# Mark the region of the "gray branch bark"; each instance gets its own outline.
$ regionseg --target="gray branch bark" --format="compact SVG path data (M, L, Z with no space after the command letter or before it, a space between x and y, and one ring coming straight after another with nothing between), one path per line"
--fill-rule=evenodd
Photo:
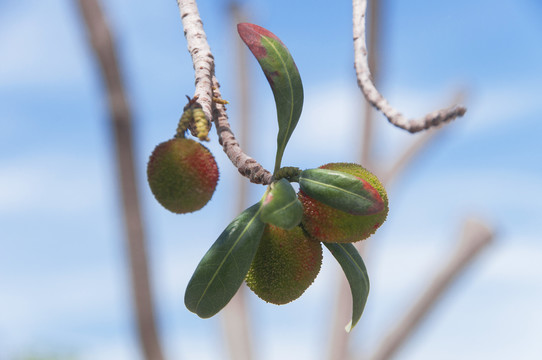
M211 52L195 0L177 0L185 35L194 66L196 85L195 96L202 107L207 119L214 121L220 144L230 160L243 176L247 177L251 182L259 184L270 184L272 174L252 158L243 152L229 124L225 105L213 102L211 98L221 99L218 81L214 74L214 58Z
M453 120L464 115L466 111L466 107L455 105L449 108L438 110L418 119L408 119L396 109L392 107L386 99L376 88L371 78L371 74L367 57L368 56L365 42L365 27L367 0L353 0L353 28L355 63L355 68L359 86L368 102L384 114L391 124L408 131L412 133L418 132Z

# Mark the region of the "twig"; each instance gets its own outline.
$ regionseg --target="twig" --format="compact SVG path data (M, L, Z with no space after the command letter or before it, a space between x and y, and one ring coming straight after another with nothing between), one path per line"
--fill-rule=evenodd
M198 96L198 100L208 120L212 119L215 124L220 143L230 160L243 176L247 177L251 182L261 184L270 184L272 175L265 169L255 160L243 152L232 131L228 122L225 105L211 100L214 97L221 100L218 81L214 75L214 58L209 47L195 0L177 0L189 51L192 56L195 71L196 83L195 96Z
M370 10L369 35L369 40L367 45L369 50L368 57L368 64L370 69L372 69L372 76L374 83L377 83L379 71L379 59L378 55L380 54L379 48L380 40L380 26L381 18L380 14L381 0L374 0L371 4ZM372 162L372 147L374 118L375 112L373 108L365 103L364 110L364 115L363 122L364 126L363 133L363 140L361 144L361 164L370 171L374 170Z
M119 180L123 203L124 221L131 274L133 298L138 329L139 342L146 360L160 360L164 358L161 349L156 327L156 321L153 308L153 299L151 289L144 233L141 217L138 196L134 162L131 117L131 111L125 96L114 44L111 33L99 4L97 0L79 0L78 3L88 31L93 49L101 67L102 75L107 87L112 128L114 135L116 149Z
M389 103L379 92L376 88L371 79L371 75L367 57L367 51L365 43L365 23L367 0L353 0L353 30L355 61L355 66L358 84L367 100L370 104L382 112L388 119L390 123L398 127L413 133L421 131L440 124L448 122L465 114L466 108L462 106L455 105L449 108L438 110L428 114L424 117L417 119L408 119L398 111L392 107Z
M255 160L242 151L230 127L225 107L225 105L217 103L213 103L213 118L219 138L219 141L228 157L238 169L239 173L248 178L254 183L267 185L271 183L272 175L269 171L265 169ZM213 92L217 98L221 98L218 81L213 76Z
M212 77L214 73L214 59L203 28L203 24L200 17L195 0L177 0L188 49L191 56L195 73L195 88L194 97L197 97L197 101L201 106L208 120L212 119Z
M481 250L491 243L494 235L491 229L484 224L478 221L469 219L464 226L462 235L455 252L430 283L425 291L404 317L389 333L378 347L371 359L372 360L386 360L392 357L412 334L416 329L424 318L435 305L439 299L463 270L474 260Z

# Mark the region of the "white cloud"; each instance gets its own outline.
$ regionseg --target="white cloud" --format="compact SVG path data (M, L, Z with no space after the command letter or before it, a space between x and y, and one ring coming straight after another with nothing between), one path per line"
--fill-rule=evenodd
M84 360L100 360L104 359L127 360L136 360L143 359L136 346L136 345L130 342L119 340L115 341L110 341L106 343L99 343L88 346L80 350L81 354L76 354L77 358Z
M27 211L62 211L78 212L96 208L97 204L105 201L106 195L106 182L108 177L102 172L106 171L96 158L76 154L72 155L52 153L43 154L24 157L14 157L4 162L0 168L0 213L17 213Z
M480 273L481 280L494 285L506 287L511 286L520 286L526 291L531 287L537 287L539 292L542 291L542 285L539 281L542 277L542 266L540 262L542 258L542 247L539 237L528 238L528 237L523 238L511 237L513 238L498 239L494 247L488 255L487 263Z
M60 345L60 349L72 349L92 338L101 338L100 333L92 334L92 326L109 326L114 323L114 328L120 326L129 312L125 305L128 298L128 293L124 279L118 275L118 268L101 264L98 266L69 268L65 266L60 269L43 269L37 272L29 271L23 274L13 273L0 279L3 295L0 301L0 307L10 311L3 314L0 324L0 336L15 348L27 348L35 344L39 346L45 345L49 342Z
M473 121L466 121L468 130L473 131L482 131L490 127L501 126L508 126L512 125L517 126L522 123L524 117L539 114L542 110L542 105L539 94L540 88L539 83L534 83L530 80L524 81L520 80L514 83L489 85L488 87L480 90L478 94L473 94L473 98L470 102L472 107L468 114L468 119L473 119Z
M412 287L412 283L420 283L431 278L435 274L431 270L440 267L443 258L447 259L455 245L452 237L447 236L448 244L432 241L411 241L404 239L398 242L388 238L381 239L383 244L377 249L376 258L370 260L373 265L374 277L374 283L378 285L378 291L382 297L391 297L395 294L401 293ZM476 276L479 281L486 282L490 285L523 286L536 284L542 276L542 266L538 265L542 255L542 247L539 243L538 238L514 238L497 236L482 258L483 265Z
M318 166L328 162L351 161L356 161L359 152L362 131L360 119L363 106L361 95L355 84L346 84L336 83L321 87L305 89L305 101L302 114L296 129L291 138L286 149L283 164L301 166ZM265 121L269 123L276 123L274 110L264 112L270 115ZM265 153L273 153L276 146L273 138L272 146ZM267 132L275 135L276 129L271 129Z
M446 211L451 211L463 212L468 209L473 212L478 211L484 211L489 216L498 217L501 222L500 229L514 224L510 223L519 219L531 222L532 227L542 210L538 205L542 200L542 190L540 186L542 179L541 175L535 173L517 170L497 169L493 170L481 169L477 171L472 169L454 169L449 171L435 174L429 178L422 179L413 185L413 192L422 193L424 188L428 194L435 193L439 195L439 203L448 205ZM427 197L418 201L433 201Z
M189 334L187 331L180 333L175 333L170 336L167 342L169 359L190 359L213 360L228 359L228 355L227 350L223 348L219 338L216 333L209 333L209 331L200 334L196 333Z

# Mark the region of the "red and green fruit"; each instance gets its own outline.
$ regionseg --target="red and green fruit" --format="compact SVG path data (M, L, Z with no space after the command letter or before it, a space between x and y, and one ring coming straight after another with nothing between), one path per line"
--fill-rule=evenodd
M262 299L267 302L279 305L288 303L300 297L303 293L313 282L319 272L322 261L322 250L320 242L313 240L298 226L291 230L287 230L268 224L265 228L261 241L246 278L246 283L253 292Z
M378 191L385 205L381 211L377 213L369 215L354 215L334 208L312 198L301 191L298 193L298 197L302 204L304 213L301 224L310 236L322 242L345 243L350 243L366 239L376 231L386 219L388 212L388 200L386 192L384 188L377 177L359 165L351 163L331 163L322 166L319 168L345 172L355 176L366 181Z
M147 168L148 182L152 192L158 202L167 209L175 213L187 213L199 210L210 200L215 190L219 176L217 164L212 154L205 146L191 139L179 138L174 138L158 145L154 150L150 157Z

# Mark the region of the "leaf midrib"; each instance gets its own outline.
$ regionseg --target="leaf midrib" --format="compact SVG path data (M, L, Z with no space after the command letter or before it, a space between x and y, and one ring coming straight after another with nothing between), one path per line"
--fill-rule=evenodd
M286 209L296 203L298 200L296 196L293 200L282 207L277 209L272 212L272 214L275 214Z
M362 275L362 276L365 281L365 283L369 283L369 280L366 272L361 269L361 268L350 253L344 246L346 246L342 244L338 243L337 244L347 255L351 260Z
M261 206L256 212L252 218L247 224L232 246L231 247L213 275L211 279L208 283L204 291L200 297L196 305L196 314L199 307L200 303L203 299L207 291L217 276L221 268L230 255L233 250L237 245L240 240L257 217L261 209Z
M354 258L350 253L345 247L345 245L337 243L338 247L344 252L345 252L347 256L358 270L361 274L365 284L369 284L369 280L366 271L363 271ZM356 325L359 320L359 318L354 322L352 318L351 324L351 328L352 328ZM356 306L353 302L353 307L355 308ZM365 292L368 293L368 291Z
M288 134L292 122L294 107L294 98L292 81L286 65L286 63L274 44L266 37L262 35L262 40L265 40L267 44L271 46L276 53L282 64L285 71L286 76L288 80L290 97L290 113L288 123L286 130L286 134ZM285 136L282 143L279 148L282 149L280 154L282 154L286 145L287 140L288 136ZM275 166L275 172L280 166L280 161ZM280 129L280 121L279 123L279 131Z
M301 178L305 181L306 181L321 185L325 187L332 188L343 192L349 194L353 195L361 199L368 201L370 201L370 199L356 193L352 192L340 187L326 183L320 182L312 179L306 178Z

